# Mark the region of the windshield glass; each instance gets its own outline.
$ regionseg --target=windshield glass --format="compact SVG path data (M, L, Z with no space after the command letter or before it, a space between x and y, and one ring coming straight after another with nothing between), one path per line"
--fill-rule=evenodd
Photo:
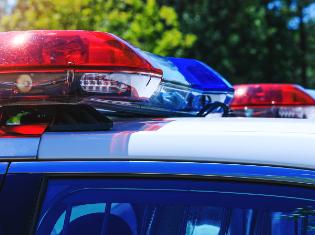
M227 234L234 235L280 235L315 234L315 209L314 190L281 186L257 185L253 184L181 181L137 180L113 180L91 179L89 180L51 180L49 184L38 226L37 234L78 234L80 230L87 234L130 234L135 235L139 234L156 235L160 234L179 235L183 234L190 235L204 235L208 234L215 235Z

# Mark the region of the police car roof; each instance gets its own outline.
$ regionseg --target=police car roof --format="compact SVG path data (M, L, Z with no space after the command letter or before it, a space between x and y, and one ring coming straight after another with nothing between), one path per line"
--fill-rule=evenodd
M315 168L315 122L311 120L258 118L178 118L174 119L156 119L115 122L113 130L105 132L77 133L46 133L42 136L38 153L38 159L70 159L74 160L87 159L101 159L140 160L193 161L218 162L245 163Z
M315 98L315 90L313 89L306 89L307 92L314 98Z

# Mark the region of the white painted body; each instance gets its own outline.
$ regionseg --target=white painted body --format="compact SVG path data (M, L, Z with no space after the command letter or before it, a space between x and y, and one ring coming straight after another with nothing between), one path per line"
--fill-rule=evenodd
M315 90L313 89L306 89L306 90L310 96L311 95L315 100Z
M43 135L39 148L38 159L127 159L203 161L210 162L255 163L315 168L315 120L299 119L244 118L179 118L175 119L149 120L143 121L131 121L120 123L116 123L112 131L97 133L47 133Z

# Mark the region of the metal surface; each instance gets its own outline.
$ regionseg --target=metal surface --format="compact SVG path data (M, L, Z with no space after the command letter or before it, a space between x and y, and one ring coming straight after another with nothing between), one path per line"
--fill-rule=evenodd
M26 138L0 138L0 160L4 160L19 159L36 159L40 138L36 138L28 137Z
M236 179L264 181L301 184L315 186L315 171L311 170L287 168L281 167L262 166L252 165L231 164L209 163L175 162L131 161L52 161L50 162L15 162L11 163L8 174L33 173L62 174L78 174L82 176L85 174L100 174L121 175L164 176L197 177L230 179Z
M218 118L180 118L176 119L168 119L137 121L128 121L114 124L113 130L101 133L47 133L43 135L39 150L38 158L43 160L48 159L70 159L74 160L83 159L98 159L161 160L184 161L222 162L239 163L247 163L309 168L315 168L315 122L308 120L284 119Z

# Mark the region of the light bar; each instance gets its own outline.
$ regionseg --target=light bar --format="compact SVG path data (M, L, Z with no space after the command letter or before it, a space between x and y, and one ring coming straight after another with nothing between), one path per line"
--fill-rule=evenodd
M233 94L233 88L224 78L208 66L196 60L157 56L140 50L119 38L109 33L71 30L67 31L60 31L38 30L40 31L10 32L0 33L0 105L27 103L33 104L62 103L85 103L106 112L147 114L152 115L199 115L201 110L207 110L209 105L218 102L228 104Z
M59 31L39 30L41 31L9 32L0 33L0 103L10 103L14 101L57 100L65 102L70 99L76 101L88 96L117 99L142 100L149 99L157 89L161 80L162 71L150 63L126 42L115 36L108 33L84 31Z
M245 84L241 85L235 85L235 95L231 103L231 107L238 116L259 117L276 117L299 118L306 118L310 116L315 106L315 99L309 95L303 87L293 84Z

